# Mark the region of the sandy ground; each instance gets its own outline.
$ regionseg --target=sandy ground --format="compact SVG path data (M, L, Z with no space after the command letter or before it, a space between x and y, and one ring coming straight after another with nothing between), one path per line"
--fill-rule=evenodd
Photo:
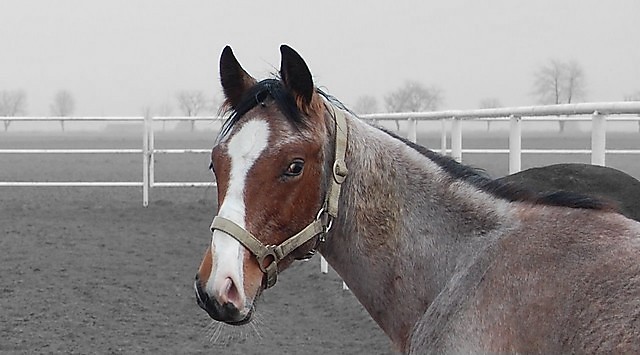
M51 188L29 189L1 189L0 225L0 353L136 353L313 354L318 353L391 354L391 344L350 292L341 290L341 281L334 272L324 275L319 272L319 259L298 263L281 275L277 285L263 294L255 323L246 327L234 327L213 323L196 304L192 284L199 262L209 240L208 225L215 209L211 199L202 199L203 190L157 190L150 208L141 208L137 188L110 189L104 188L55 189Z

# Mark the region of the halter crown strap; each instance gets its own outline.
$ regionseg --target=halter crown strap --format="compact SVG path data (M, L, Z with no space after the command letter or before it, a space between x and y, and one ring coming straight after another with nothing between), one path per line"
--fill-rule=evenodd
M333 109L335 121L335 154L332 172L333 179L328 191L326 199L327 213L333 218L337 218L338 210L338 205L341 188L342 183L345 181L348 171L345 161L346 150L347 146L347 127L345 114L340 110Z

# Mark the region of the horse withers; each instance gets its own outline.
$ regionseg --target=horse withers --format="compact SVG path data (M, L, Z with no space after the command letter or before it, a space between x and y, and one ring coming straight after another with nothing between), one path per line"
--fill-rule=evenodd
M399 350L408 353L588 353L597 352L640 353L640 224L625 217L600 200L570 193L539 194L486 177L475 170L358 119L334 99L315 87L306 62L292 48L282 45L280 77L257 81L240 66L229 46L222 51L220 73L228 116L210 156L218 185L218 213L211 224L212 238L194 282L198 303L214 320L239 325L251 322L257 297L277 281L278 274L297 259L305 259L320 251Z

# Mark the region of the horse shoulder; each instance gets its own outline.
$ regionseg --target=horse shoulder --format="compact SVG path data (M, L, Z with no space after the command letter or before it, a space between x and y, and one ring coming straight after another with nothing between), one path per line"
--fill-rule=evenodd
M501 251L498 261L492 264L477 292L476 303L479 307L473 311L476 317L483 316L483 324L492 325L483 329L490 334L485 338L491 347L509 351L578 352L588 353L601 351L640 350L640 252L640 223L613 212L544 206L537 206L529 211L523 210L528 216L522 219L519 231L501 239Z
M451 280L417 323L411 338L411 353L473 352L480 350L492 352L564 352L568 351L589 352L607 350L615 352L640 352L640 262L640 224L614 213L550 207L522 208L517 225L481 254L473 265L459 272Z

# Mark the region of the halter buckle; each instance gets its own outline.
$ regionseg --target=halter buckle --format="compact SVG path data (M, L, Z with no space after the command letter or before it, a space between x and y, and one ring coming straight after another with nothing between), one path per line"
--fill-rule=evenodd
M261 270L266 276L266 288L269 288L276 284L278 271L277 268L277 262L279 261L276 250L277 246L273 245L266 245L262 252L258 256L256 253L256 259ZM271 257L271 261L265 267L265 261L269 261Z
M333 167L333 177L336 183L338 184L342 184L345 180L348 174L348 169L344 160L340 159L336 159L334 162Z
M266 245L265 247L259 255L256 254L256 258L259 266L263 273L267 273L272 264L277 264L279 259L276 252L276 245ZM265 260L269 263L265 265ZM269 262L269 257L272 260Z

